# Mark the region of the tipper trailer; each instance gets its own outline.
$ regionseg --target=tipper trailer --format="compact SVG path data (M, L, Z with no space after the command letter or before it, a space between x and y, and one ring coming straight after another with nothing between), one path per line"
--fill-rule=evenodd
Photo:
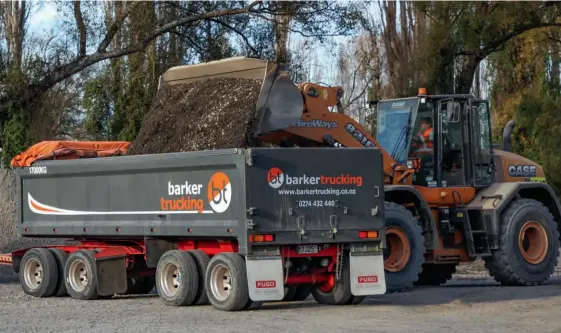
M317 148L252 148L48 161L41 160L17 169L17 232L24 237L68 238L74 242L62 245L17 250L11 254L13 268L19 275L22 289L27 294L40 297L69 295L73 298L88 300L130 293L147 293L155 286L164 303L177 306L185 305L211 304L219 310L232 311L259 307L263 302L282 300L288 288L295 288L304 299L310 293L319 304L358 304L367 296L386 293L383 261L384 233L384 198L382 153L374 148L333 149Z

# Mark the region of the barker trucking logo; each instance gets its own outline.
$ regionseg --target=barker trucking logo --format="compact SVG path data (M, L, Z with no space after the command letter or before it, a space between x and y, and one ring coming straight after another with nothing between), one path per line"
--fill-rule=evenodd
M212 213L213 211L217 213L223 213L229 206L232 194L230 181L226 174L222 172L216 172L210 179L207 187L206 200L212 209L212 211L204 210L205 202L202 190L203 184L191 184L187 181L183 184L172 184L168 181L168 196L176 197L171 199L162 197L160 199L160 206L162 211L181 211L188 212L195 211L199 213Z
M305 175L299 176L291 176L286 174L279 167L272 167L267 174L268 185L275 189L280 188L283 184L290 185L355 185L358 187L362 187L362 176L341 175L337 176L327 176L323 175L317 176L309 176Z
M83 211L63 209L43 204L35 200L28 192L28 204L31 211L38 214L45 215L150 215L173 214L205 214L222 213L226 211L230 205L232 197L232 188L230 180L226 174L222 172L216 172L211 177L207 185L206 194L203 188L203 184L195 184L187 182L180 184L173 184L169 181L166 185L166 190L167 196L159 199L160 207L160 211ZM210 209L205 209L205 205L210 206Z

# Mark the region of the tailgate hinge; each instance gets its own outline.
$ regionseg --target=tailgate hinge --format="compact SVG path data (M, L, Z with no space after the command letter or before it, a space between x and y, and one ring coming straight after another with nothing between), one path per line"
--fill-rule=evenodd
M303 237L306 233L305 228L304 230L305 224L305 217L303 216L297 216L297 225L300 229L300 241L303 241Z

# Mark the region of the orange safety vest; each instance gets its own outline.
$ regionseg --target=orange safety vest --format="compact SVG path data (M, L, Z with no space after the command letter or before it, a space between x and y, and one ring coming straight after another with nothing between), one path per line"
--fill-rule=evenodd
M426 130L420 135L419 135L422 145L422 147L423 149L428 148L433 148L433 128L430 128Z

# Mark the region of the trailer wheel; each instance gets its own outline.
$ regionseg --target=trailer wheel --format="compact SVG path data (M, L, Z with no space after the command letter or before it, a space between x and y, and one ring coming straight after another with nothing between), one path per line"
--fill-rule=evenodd
M163 254L158 263L156 274L156 283L159 296L162 298L165 304L175 306L184 306L193 304L196 297L199 283L199 277L195 260L188 252L177 250L169 250Z
M69 256L68 253L58 248L49 248L49 250L53 255L57 264L58 275L59 277L57 281L57 286L55 296L60 297L66 296L68 294L66 288L64 281L64 270L66 262Z
M193 304L198 305L205 305L209 304L209 300L205 286L205 277L207 268L210 261L210 257L205 253L199 250L192 250L188 251L194 258L197 265L197 269L199 278L198 290L197 295Z
M244 259L238 253L219 253L210 260L205 277L205 285L210 303L217 309L225 311L235 311L242 310L248 304L249 296L247 273Z
M130 277L127 279L128 285L127 289L126 294L146 294L150 293L155 286L155 276L148 276L144 277Z
M94 252L89 250L79 250L70 254L66 262L64 272L66 289L68 293L73 299L90 300L97 299L99 296L97 292L97 279Z
M402 206L392 202L385 202L386 241L387 246L384 250L384 264L387 286L387 293L406 291L414 287L414 281L417 281L422 270L422 266L425 260L424 255L425 250L424 243L424 237L420 226L409 210Z
M22 259L19 272L20 284L25 294L37 297L49 297L54 295L57 289L57 284L59 279L57 265L55 258L51 252L45 248L33 248L26 252Z
M310 285L289 285L285 287L286 291L285 296L282 301L290 302L293 301L302 301L306 300L311 293L312 287L314 286Z
M336 282L336 277L332 275L328 283L313 286L311 290L312 297L320 304L335 305L345 305L352 297L350 279L350 260L348 252L343 253L343 262L342 273L339 280Z
M358 305L362 303L365 300L366 296L355 296L353 295L346 304L349 305Z
M415 285L428 285L435 286L439 285L444 284L451 279L453 275L456 271L457 263L435 264L427 263L423 265L423 269L419 277L418 281L415 282Z
M243 310L255 310L260 308L265 303L261 301L254 301L250 299L249 298L246 304L243 308Z
M510 203L502 215L499 238L499 249L492 251L492 256L484 258L486 267L495 280L506 286L526 286L539 285L549 279L557 264L559 252L559 233L554 218L547 208L540 202L532 199L517 199Z

